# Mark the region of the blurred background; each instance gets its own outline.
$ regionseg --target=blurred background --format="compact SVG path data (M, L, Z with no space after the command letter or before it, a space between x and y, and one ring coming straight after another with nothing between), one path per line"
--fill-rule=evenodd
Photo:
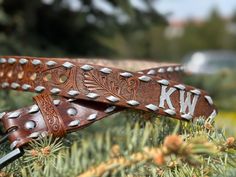
M22 55L56 57L83 57L108 58L112 59L116 58L123 59L130 58L170 62L180 62L185 64L189 76L187 77L185 82L207 90L213 97L219 109L219 115L217 119L218 126L224 126L229 131L236 132L236 53L236 0L200 0L196 1L184 0L180 1L170 0L53 0L0 0L0 51L1 55ZM27 94L18 93L13 91L9 92L4 92L0 91L0 106L3 110L18 108L28 104L32 103L31 97Z

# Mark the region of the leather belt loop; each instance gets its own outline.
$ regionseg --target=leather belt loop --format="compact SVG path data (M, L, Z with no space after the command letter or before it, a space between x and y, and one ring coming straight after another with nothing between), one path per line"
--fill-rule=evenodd
M38 95L33 98L39 107L40 110L43 116L43 118L48 129L49 134L51 134L55 137L63 137L66 133L66 128L62 119L56 107L53 103L53 101L51 97L48 93L45 93Z

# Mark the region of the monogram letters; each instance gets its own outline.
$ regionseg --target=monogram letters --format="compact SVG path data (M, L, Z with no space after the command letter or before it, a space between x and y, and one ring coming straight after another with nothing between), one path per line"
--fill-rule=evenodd
M179 90L179 97L180 109L180 113L185 114L195 115L194 114L195 109L199 96L199 95L191 93L192 92L187 92L183 90ZM175 110L175 108L172 103L171 99L171 95L178 89L171 87L168 90L167 86L163 85L161 87L161 91L159 107L166 109L170 109ZM168 108L164 106L166 101Z

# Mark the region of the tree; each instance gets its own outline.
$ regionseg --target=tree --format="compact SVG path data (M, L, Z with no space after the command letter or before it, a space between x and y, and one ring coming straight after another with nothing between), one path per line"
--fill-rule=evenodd
M166 24L165 19L148 4L152 1L142 1L150 8L146 11L143 11L137 8L133 7L129 1L114 1L110 0L102 1L109 7L111 12L106 12L105 9L96 7L94 1L86 1L88 0L79 1L82 6L78 9L72 9L68 1L59 0L49 1L51 3L45 3L40 0L31 1L25 0L3 0L1 4L1 13L3 14L3 18L0 24L0 30L3 36L1 41L2 45L5 49L3 53L7 54L26 55L30 55L63 56L107 56L105 57L120 55L109 46L105 45L100 39L103 37L111 39L119 34L124 38L128 37L132 38L134 32L144 33L144 30L155 24Z

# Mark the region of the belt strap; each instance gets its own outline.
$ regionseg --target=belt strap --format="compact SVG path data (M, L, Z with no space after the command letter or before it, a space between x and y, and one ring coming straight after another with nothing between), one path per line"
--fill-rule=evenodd
M39 109L40 109L42 116L46 125L48 129L48 133L49 133L57 137L61 137L65 135L66 131L66 128L62 118L58 110L54 104L52 99L51 96L45 93L39 95L34 97L35 103L36 101L37 106L31 108L31 109L34 108L36 109L32 111L35 111Z
M94 122L116 112L126 109L135 109L175 118L182 120L190 120L201 116L213 118L216 114L216 109L211 98L205 91L189 86L183 84L181 78L183 71L183 67L178 64L161 64L153 62L131 62L119 61L111 62L104 60L91 60L79 59L79 60L55 58L44 58L13 56L3 56L0 61L0 81L2 89L13 89L19 91L27 91L41 93L34 98L36 105L23 108L10 112L2 114L1 120L6 131L16 127L18 129L9 135L9 139L12 143L12 147L19 147L29 142L32 138L36 138L41 134L49 133L55 136L61 136L89 125ZM132 71L132 68L139 68L139 71ZM119 68L127 68L125 70Z

